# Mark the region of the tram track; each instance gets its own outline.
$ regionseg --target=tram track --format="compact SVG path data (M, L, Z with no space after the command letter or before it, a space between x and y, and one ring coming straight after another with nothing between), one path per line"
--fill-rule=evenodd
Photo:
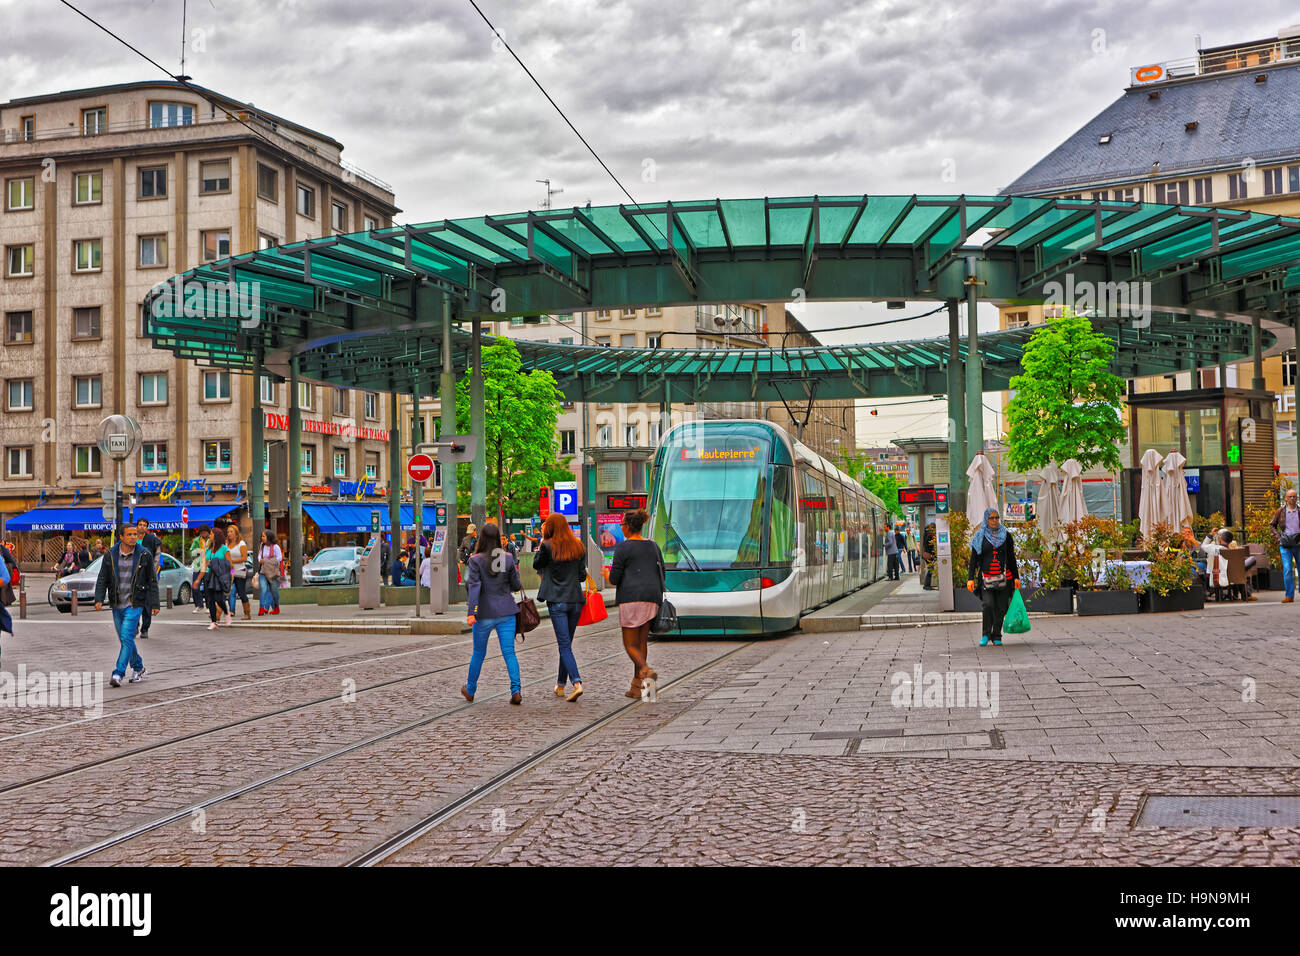
M22 780L0 785L0 798L34 786L99 768L127 759L167 748L239 727L338 701L341 696L336 692L331 695L198 730L81 763ZM447 672L466 669L467 662L462 660L453 664L383 681L355 690L357 695L374 691ZM532 647L516 648L516 655L552 648L550 644L537 644ZM590 638L609 633L610 627L593 629L579 638ZM471 642L462 641L421 649L426 651L460 646ZM319 669L306 673L319 673L332 668ZM382 660L387 658L381 657L371 660ZM1 743L10 738L0 738Z

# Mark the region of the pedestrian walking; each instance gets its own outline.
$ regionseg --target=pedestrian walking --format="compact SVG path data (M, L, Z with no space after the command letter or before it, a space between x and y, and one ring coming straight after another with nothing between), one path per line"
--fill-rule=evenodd
M886 527L883 532L885 553L887 560L887 580L898 580L900 576L899 571L899 550L896 537L890 528Z
M258 556L258 567L260 584L259 601L259 615L280 614L279 595L280 575L283 557L281 549L277 543L273 532L266 530L263 534Z
M623 514L622 527L624 540L615 547L611 567L602 569L603 578L615 585L620 624L625 651L634 664L634 679L625 696L634 698L643 696L643 690L649 690L652 697L657 695L657 673L648 665L648 633L664 597L664 570L662 554L657 542L642 538L641 532L649 516L643 508Z
M515 560L502 546L500 533L496 524L488 522L477 537L475 553L467 561L468 614L467 621L472 627L473 648L467 683L461 689L461 694L472 703L491 634L495 629L509 677L511 693L510 704L522 705L522 687L519 667L514 648L517 608L513 592L522 590L522 583Z
M918 543L914 525L908 524L906 530L906 551L909 563L909 571L914 572L918 571L919 566L918 553Z
M467 530L458 547L458 557L463 568L467 564L469 559L475 552L477 544L477 529L475 524L471 523L467 526Z
M922 588L928 590L936 589L933 579L932 565L936 560L936 524L932 522L926 525L922 533L921 544L922 578Z
M211 535L211 529L206 525L202 525L198 530L198 537L191 549L191 568L194 575L191 586L191 590L195 606L192 613L199 613L207 608L204 593L204 584L207 568L206 557Z
M906 535L903 530L903 526L901 522L896 524L893 531L896 545L899 556L899 564L900 576L904 566L905 560L908 556L908 549ZM909 570L914 570L914 565L909 568Z
M542 525L540 545L535 553L533 567L541 576L536 600L546 601L559 652L559 661L555 695L571 702L576 700L584 693L576 659L572 651L572 643L584 602L583 588L586 578L586 549L570 529L566 517L553 512ZM566 696L566 683L572 681L572 691Z
M1297 573L1300 573L1300 508L1297 490L1293 488L1286 490L1283 506L1276 510L1271 519L1270 526L1278 540L1283 570L1283 581L1285 593L1282 603L1293 603L1295 597Z
M222 624L229 626L233 621L227 606L231 583L231 566L228 554L228 547L223 541L225 534L218 528L211 536L205 551L205 563L204 592L210 619L209 629L215 629ZM218 621L223 614L226 620Z
M161 570L160 554L162 547L161 539L150 530L149 522L147 518L142 517L136 520L137 538L140 544L150 555L154 563L156 576ZM142 615L138 635L139 639L148 639L150 627L152 615Z
M17 601L13 585L17 566L10 550L6 547L0 546L0 639L6 633L13 638L13 620L7 608Z
M994 646L1002 646L1002 627L1010 602L1012 589L1020 589L1013 537L1001 524L998 508L987 508L970 546L967 589L972 592L980 592L983 610L980 646L985 646L991 641Z
M248 563L249 553L248 544L243 539L238 523L233 522L228 526L226 542L231 569L231 587L228 607L229 613L232 619L236 609L236 600L242 604L244 620L251 620L251 609L248 594Z
M384 587L389 584L391 569L391 557L392 551L389 537L385 537L381 543L381 577Z
M102 610L104 601L108 601L112 610L114 624L120 644L120 651L109 682L112 687L120 687L128 666L132 668L131 683L138 683L146 674L146 668L136 646L136 637L142 615L156 615L160 609L154 557L139 543L137 527L125 526L118 545L109 552L100 566L95 587L95 610Z

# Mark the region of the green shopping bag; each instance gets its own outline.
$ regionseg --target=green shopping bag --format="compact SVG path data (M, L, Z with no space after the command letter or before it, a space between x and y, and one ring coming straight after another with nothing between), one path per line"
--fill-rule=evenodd
M1003 629L1006 633L1019 634L1027 633L1032 630L1026 606L1019 590L1014 590L1008 610L1004 620Z

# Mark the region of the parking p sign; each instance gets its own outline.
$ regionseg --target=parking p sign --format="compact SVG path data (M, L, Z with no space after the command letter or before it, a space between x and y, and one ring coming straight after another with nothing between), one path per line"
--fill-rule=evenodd
M556 482L554 496L554 510L558 513L576 521L578 514L578 495L576 482Z

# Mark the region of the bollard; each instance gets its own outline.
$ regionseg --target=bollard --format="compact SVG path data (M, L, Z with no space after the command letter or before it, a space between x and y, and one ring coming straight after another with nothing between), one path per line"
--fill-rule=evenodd
M166 588L166 606L169 610L174 607L173 598L172 586L168 585Z
M69 588L70 600L70 611L73 616L78 616L78 604L79 606L78 594L75 588Z
M20 619L27 619L27 594L25 584L25 577L19 582L19 615Z

